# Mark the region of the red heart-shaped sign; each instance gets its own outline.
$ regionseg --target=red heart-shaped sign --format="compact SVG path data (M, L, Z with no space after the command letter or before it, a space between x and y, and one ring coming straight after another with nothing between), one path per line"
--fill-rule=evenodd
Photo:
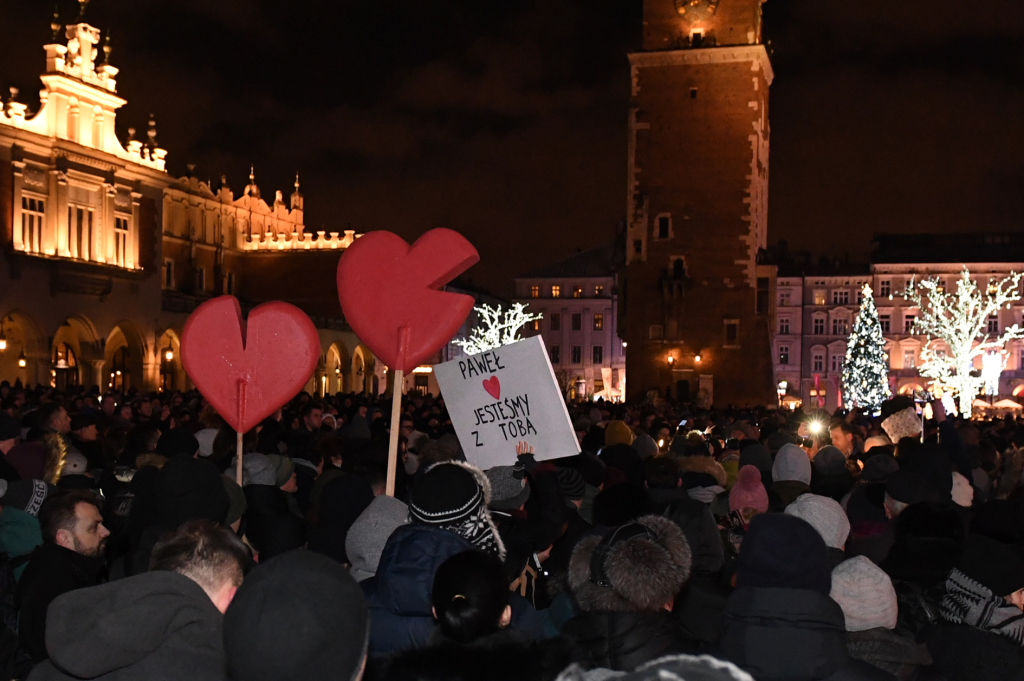
M437 290L480 260L477 251L463 236L449 229L433 229L424 234L411 246L398 235L385 231L370 232L357 239L342 255L337 272L338 295L346 320L360 340L379 358L392 368L408 372L430 357L452 339L472 309L475 300L470 296Z
M496 400L500 399L500 383L497 376L493 376L488 379L482 381L483 387L487 393L491 395Z
M221 296L200 305L187 320L181 337L181 359L186 372L201 393L232 428L239 432L247 432L286 403L303 389L316 367L320 354L318 332L308 316L296 307L282 302L271 302L256 306L244 322L238 300L231 296Z

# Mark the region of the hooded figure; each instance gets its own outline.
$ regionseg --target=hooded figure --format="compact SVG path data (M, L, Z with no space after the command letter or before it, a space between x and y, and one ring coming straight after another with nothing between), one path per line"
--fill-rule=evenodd
M802 681L888 679L892 677L865 663L851 658L847 652L844 637L845 623L842 608L830 598L831 578L824 541L816 530L803 519L779 514L763 514L753 519L741 546L736 577L736 589L728 599L723 635L716 655L733 662L760 681Z
M946 594L939 608L943 623L928 632L926 642L935 662L935 668L949 681L971 681L975 679L1020 679L1024 673L1024 613L1021 608L1024 601L1024 560L1014 551L987 537L972 535L966 541L962 556L950 573L946 582Z
M587 668L600 667L617 670L628 670L661 656L695 649L697 642L689 640L669 611L675 598L691 573L691 551L680 528L670 520L656 516L646 516L610 531L603 537L596 536L586 537L577 544L569 566L568 581L572 593L582 612L564 626L562 634L572 644L574 660Z
M437 568L452 555L475 548L503 557L504 549L487 509L491 489L486 477L479 469L460 463L443 461L427 469L413 489L409 506L410 524L401 526L391 534L384 547L375 574L361 583L371 613L369 647L371 655L384 655L425 645L434 625L431 601L431 588Z
M810 485L812 474L810 459L804 450L793 444L786 444L779 450L772 467L772 475L773 483L769 494L773 497L772 510L782 511L799 496L810 491Z
M188 577L171 571L157 570L107 584L68 593L55 600L50 607L46 636L50 659L35 668L30 677L34 681L51 681L79 679L101 679L105 681L177 681L181 679L200 681L223 681L225 661L222 641L221 614L201 586Z

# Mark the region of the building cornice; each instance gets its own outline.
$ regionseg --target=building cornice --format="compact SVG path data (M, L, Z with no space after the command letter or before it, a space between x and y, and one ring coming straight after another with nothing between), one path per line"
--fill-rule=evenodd
M765 78L770 86L774 76L773 69L765 47L759 44L753 45L662 51L641 52L628 54L632 68L706 64L753 62L765 73Z

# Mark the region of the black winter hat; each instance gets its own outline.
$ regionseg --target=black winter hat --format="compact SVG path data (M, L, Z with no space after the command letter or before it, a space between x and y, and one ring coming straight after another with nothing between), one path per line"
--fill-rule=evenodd
M900 467L897 461L892 455L885 453L881 453L870 457L864 464L861 476L861 481L878 482L884 482L891 476L900 471Z
M831 588L831 571L824 541L817 530L801 518L782 514L761 514L752 520L741 545L736 576L736 587L765 587L806 589L829 595Z
M83 411L75 414L71 417L70 430L73 432L78 431L90 426L99 424L100 420L97 414L87 411Z
M623 482L604 489L595 497L593 505L593 521L595 526L615 527L629 522L639 517L650 513L652 504L650 496L645 488L631 482Z
M159 472L157 490L161 524L172 529L192 520L206 520L216 523L222 522L226 515L230 501L220 473L208 461L179 456L169 460Z
M886 482L886 493L894 500L907 504L914 504L922 502L937 502L942 501L942 496L929 479L920 473L900 471L889 476Z
M583 498L585 494L585 482L581 474L573 468L558 468L557 479L562 492L566 499L571 500L579 500Z
M970 530L972 534L977 534L991 538L1004 545L1019 544L1024 542L1024 513L1018 500L993 499L973 508Z
M485 491L478 479L466 466L447 462L431 467L414 486L410 499L410 516L414 522L429 524L444 524L461 520L470 516L481 504L485 503Z
M1024 588L1024 560L1017 553L992 539L978 535L970 535L965 544L963 553L956 566L963 574L991 590L995 595L1004 597Z
M368 609L361 589L345 568L329 558L309 551L297 550L276 557L262 564L247 576L224 616L223 631L229 678L250 681L348 681L356 676L366 654L368 631Z
M163 456L170 458L180 455L190 457L194 456L199 449L199 443L193 434L181 427L169 430L161 435L158 441L156 451Z
M10 440L21 436L21 428L18 421L5 412L0 412L0 441Z

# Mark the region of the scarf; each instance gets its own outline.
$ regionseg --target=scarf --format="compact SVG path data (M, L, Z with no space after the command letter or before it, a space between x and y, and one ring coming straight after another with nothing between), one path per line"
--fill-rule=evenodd
M946 584L947 593L940 606L942 618L954 624L965 624L982 630L999 634L1012 640L1019 646L1024 646L1024 613L1001 597L994 595L992 591L954 568L949 575Z

